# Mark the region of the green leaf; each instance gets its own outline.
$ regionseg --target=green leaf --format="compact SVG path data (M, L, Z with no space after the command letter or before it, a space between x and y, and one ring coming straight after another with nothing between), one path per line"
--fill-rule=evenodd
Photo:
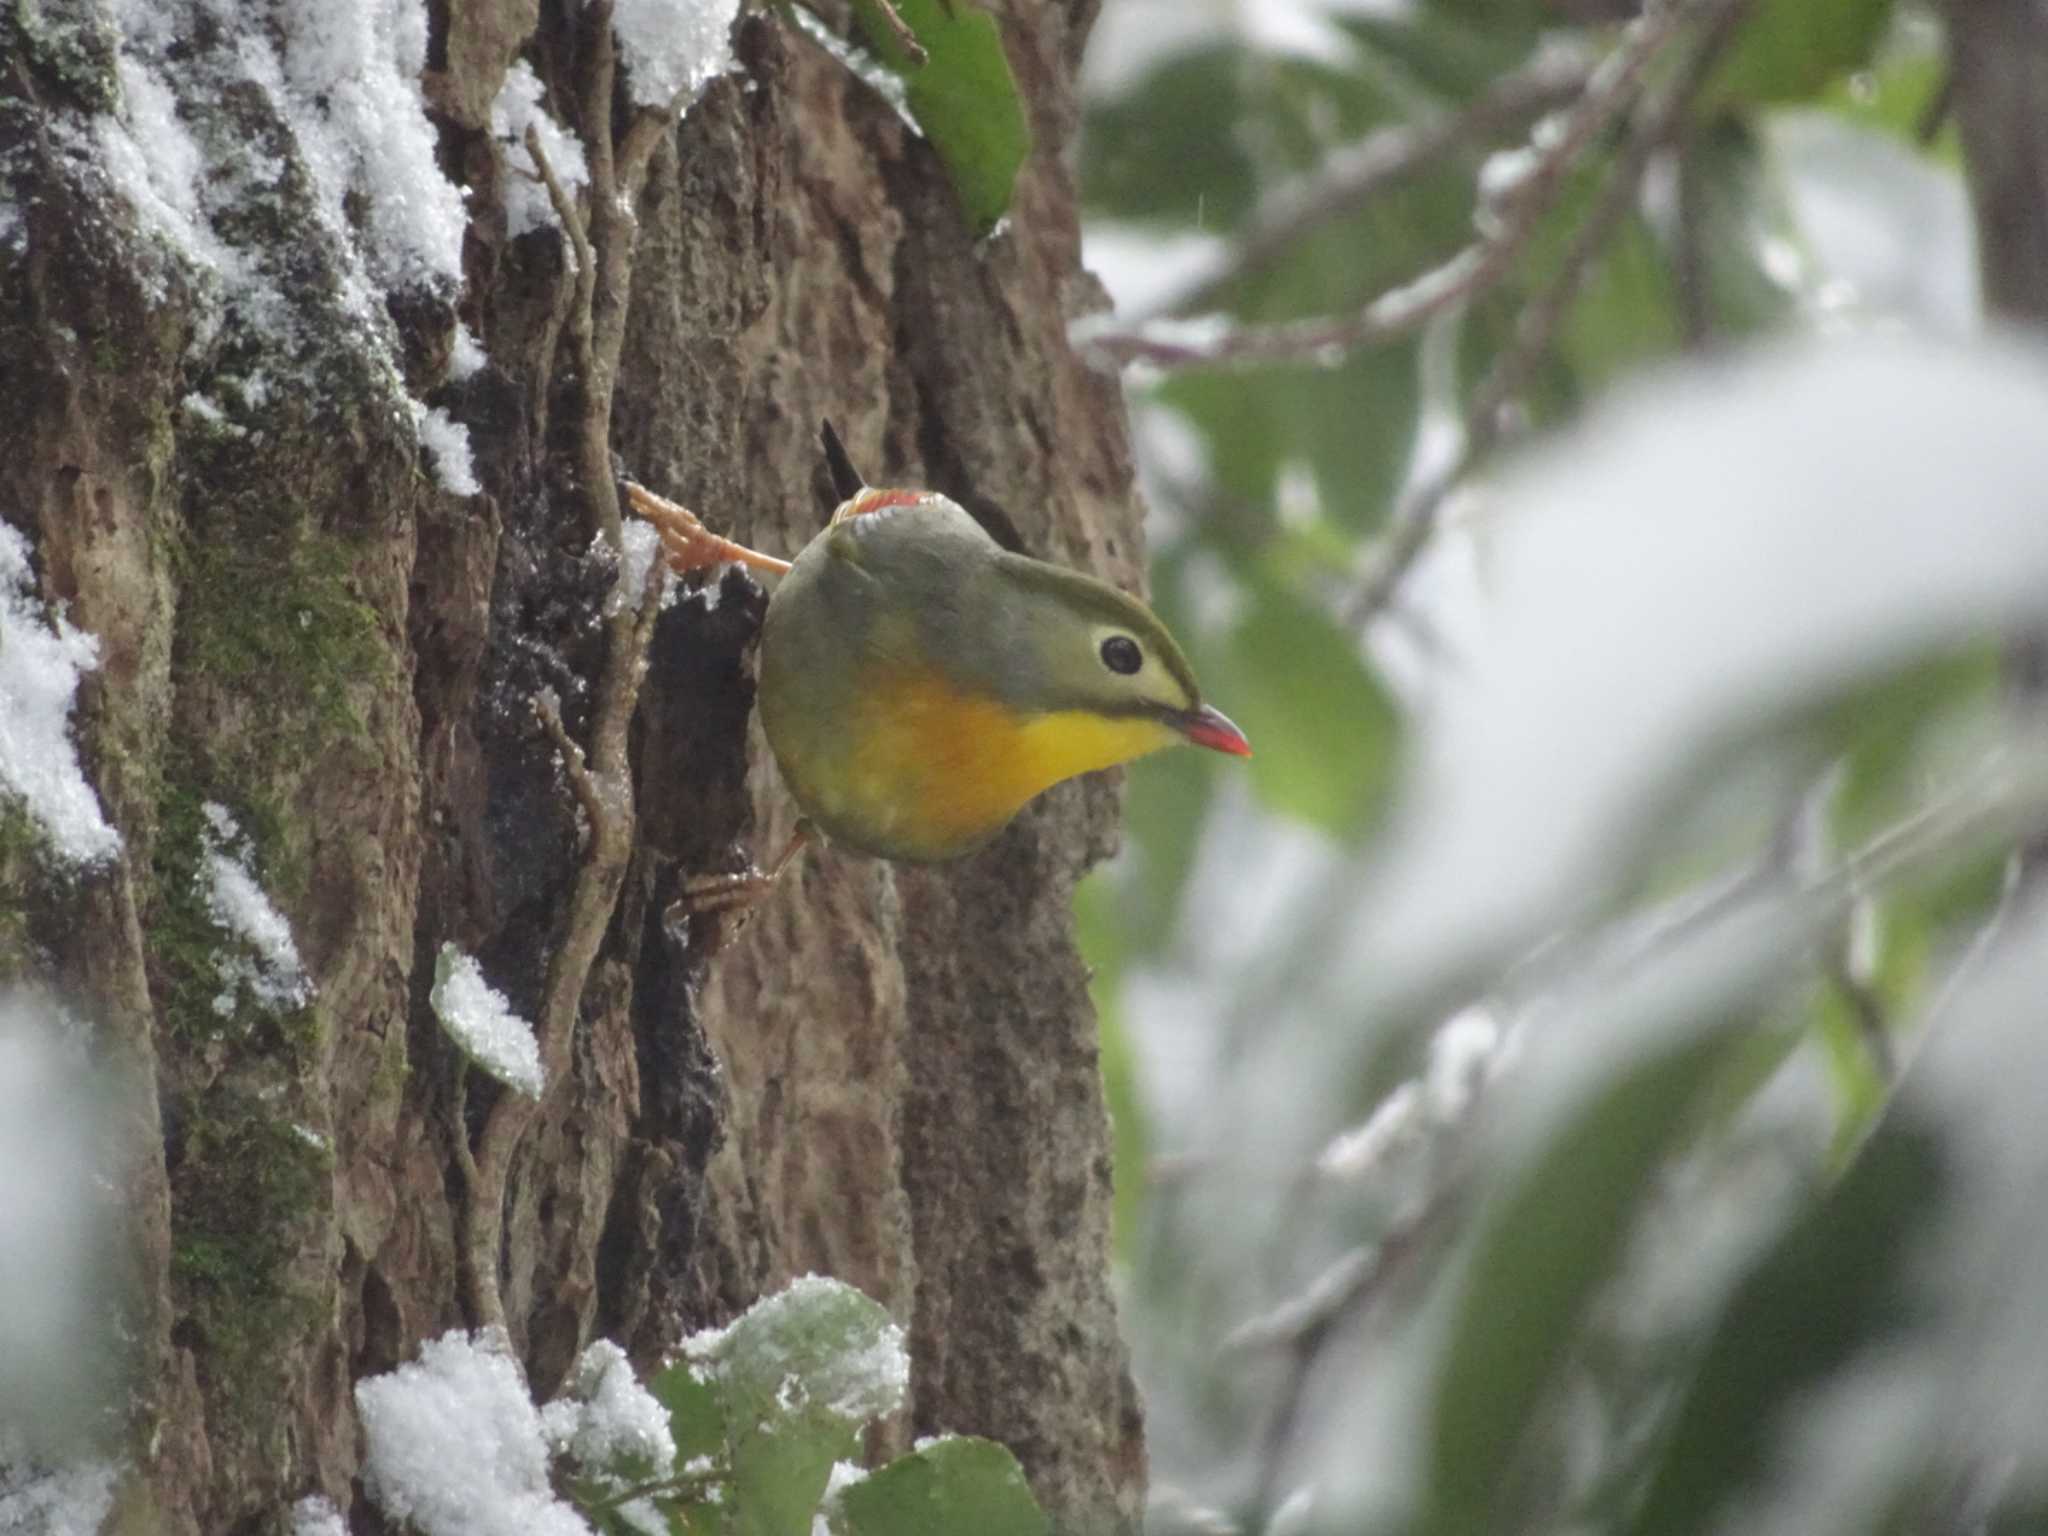
M893 70L905 77L909 110L938 153L975 235L985 235L1007 211L1015 178L1031 146L1031 133L995 20L965 0L895 0L894 9L928 54L921 66L909 55L873 0L855 0L854 10L868 42Z
M1677 1414L1632 1529L1639 1536L1682 1536L1715 1525L1714 1515L1783 1460L1780 1415L1788 1405L1846 1365L1859 1350L1891 1346L1915 1321L1910 1262L1915 1243L1940 1197L1944 1176L1940 1148L1933 1134L1901 1116L1879 1128L1852 1169L1827 1197L1785 1235L1743 1282L1723 1314Z
M1877 834L1917 803L1930 766L1930 749L1954 735L1967 713L1985 714L1997 708L2003 672L1998 647L1987 643L1913 662L1872 683L1854 689L1823 713L1822 729L1829 744L1844 755L1844 777L1830 811L1831 830L1844 845L1858 844Z
M1007 1449L991 1440L951 1436L898 1459L845 1491L839 1500L845 1536L957 1536L966 1531L978 1536L1047 1536L1051 1527L1032 1495L1019 1464Z
M1348 840L1363 835L1383 809L1392 780L1400 719L1392 698L1363 663L1356 640L1319 608L1278 583L1262 582L1252 588L1247 613L1226 637L1222 666L1209 669L1228 676L1228 684L1216 693L1254 745L1248 767L1255 790L1269 807Z
M690 1351L720 1399L732 1471L734 1531L740 1536L809 1536L811 1520L836 1461L857 1459L861 1428L900 1406L908 1378L901 1332L884 1309L852 1287L811 1275L756 1304L712 1341Z
M1456 1536L1512 1528L1513 1484L1524 1439L1575 1339L1581 1314L1623 1247L1651 1180L1693 1109L1709 1090L1727 1039L1710 1031L1629 1065L1561 1127L1516 1186L1496 1202L1480 1234L1438 1379L1430 1448L1431 1488L1422 1530L1428 1536Z
M1740 23L1727 54L1704 95L1712 104L1757 105L1807 101L1838 77L1866 65L1889 24L1895 0L1759 0Z
M1587 272L1583 287L1561 326L1557 346L1576 374L1575 384L1581 392L1602 389L1645 363L1676 354L1683 337L1671 270L1662 249L1643 218L1633 214L1622 221Z
M699 1457L721 1458L726 1448L726 1429L717 1391L686 1362L678 1362L653 1375L647 1382L648 1390L667 1411L676 1451L675 1469L679 1472Z
M1388 15L1364 8L1331 7L1329 18L1371 49L1373 61L1396 61L1413 79L1443 94L1453 109L1492 84L1498 76L1525 61L1535 38L1556 19L1544 13L1548 0L1428 0L1423 6Z

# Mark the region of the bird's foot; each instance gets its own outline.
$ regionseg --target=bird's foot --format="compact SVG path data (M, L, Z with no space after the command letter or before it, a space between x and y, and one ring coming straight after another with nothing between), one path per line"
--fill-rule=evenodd
M731 920L720 925L714 950L738 932L812 838L813 830L808 819L800 819L794 833L765 872L753 864L741 872L705 874L686 878L666 912L669 925L676 926L684 919L736 914Z
M710 531L688 508L656 495L632 480L622 483L632 512L655 527L671 568L681 574L730 562L735 562L778 573L787 571L790 563L751 549Z
M745 871L696 876L683 881L671 909L686 917L706 916L750 908L766 897L775 885L777 876L750 865Z

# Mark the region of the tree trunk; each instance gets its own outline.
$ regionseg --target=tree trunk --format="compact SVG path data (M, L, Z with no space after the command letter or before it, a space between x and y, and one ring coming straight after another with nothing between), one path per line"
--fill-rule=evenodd
M362 164L336 218L309 125L340 98L293 96L292 39L313 8L38 0L0 21L0 515L32 541L41 593L101 644L73 721L89 777L124 846L113 861L67 873L33 839L0 839L0 885L25 935L0 960L94 1022L105 1058L141 1071L126 1195L143 1279L130 1306L136 1357L124 1529L267 1531L294 1499L324 1492L368 1532L351 1383L410 1358L423 1338L502 1317L542 1400L593 1335L617 1338L642 1364L796 1274L821 1270L868 1290L907 1326L913 1354L908 1434L978 1432L1009 1444L1061 1526L1130 1527L1143 1493L1143 1433L1108 1286L1109 1139L1069 892L1114 840L1115 790L1100 780L1062 787L978 857L922 871L816 850L731 940L666 917L680 880L773 848L793 817L748 718L761 591L736 573L659 615L640 684L634 606L611 616L605 458L748 544L791 553L821 524L829 500L815 429L830 416L871 478L992 497L1032 551L1135 583L1137 523L1118 387L1068 352L1066 326L1100 297L1080 266L1069 148L1087 0L994 6L1036 137L1003 231L973 241L936 156L879 95L784 18L749 15L733 34L739 65L658 134L637 188L631 133L646 116L600 71L609 7L470 0L430 8L424 84L441 170L469 191L459 284L376 255L379 220L421 218L416 187ZM552 223L508 237L504 201L527 193L489 119L508 67L523 54L630 203L585 197L583 261ZM229 942L199 891L215 804L232 814L317 991L305 1008L261 1007L223 966ZM428 1003L443 943L458 945L540 1030L553 1075L530 1115L460 1059ZM147 158L150 91L122 64L121 16L170 18L156 56L198 160L196 207L141 207L113 120L124 109ZM468 428L479 494L419 441L417 400ZM599 793L588 801L533 702L548 689ZM484 366L450 372L459 320L483 343ZM282 87L248 67L252 38L287 58ZM494 1138L505 1152L503 1202L487 1199Z

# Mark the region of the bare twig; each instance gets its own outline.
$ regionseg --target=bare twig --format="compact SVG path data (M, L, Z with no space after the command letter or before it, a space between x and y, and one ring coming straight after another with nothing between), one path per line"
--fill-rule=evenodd
M1452 1212L1460 1207L1458 1184L1442 1189L1387 1231L1375 1245L1348 1251L1312 1282L1308 1290L1265 1317L1240 1326L1225 1341L1225 1349L1284 1349L1289 1364L1264 1433L1253 1507L1269 1513L1274 1507L1280 1479L1305 1404L1309 1382L1325 1349L1343 1322L1364 1316L1445 1227Z
M1377 296L1352 314L1193 332L1183 322L1180 336L1160 321L1126 330L1079 330L1074 343L1110 363L1144 361L1163 368L1321 358L1408 335L1434 316L1482 294L1505 275L1556 203L1568 175L1600 133L1632 100L1650 63L1690 17L1724 4L1726 0L1665 0L1629 25L1613 52L1591 73L1586 88L1545 143L1532 151L1529 166L1497 211L1499 221L1453 257L1407 284Z
M536 717L561 756L564 775L587 816L594 818L604 814L605 809L600 791L588 768L584 751L568 734L562 721L558 699L552 688L543 688L532 701Z
M1582 290L1597 257L1635 201L1652 156L1670 140L1687 106L1702 86L1741 12L1742 0L1702 0L1687 13L1705 17L1708 27L1683 70L1639 116L1595 203L1581 223L1550 284L1530 301L1518 318L1515 333L1473 394L1461 449L1434 472L1418 477L1404 492L1394 510L1387 534L1367 555L1362 575L1339 610L1345 623L1364 624L1384 609L1435 531L1444 502L1456 484L1497 446L1507 426L1507 410L1548 352L1560 325Z
M1486 144L1566 104L1585 90L1594 62L1579 50L1545 47L1519 68L1498 77L1460 110L1382 127L1330 153L1311 171L1266 195L1218 263L1183 291L1156 306L1159 313L1188 314L1213 303L1227 286L1272 264L1307 233L1354 212L1379 195L1460 151Z
M632 851L636 814L627 743L667 570L654 560L639 600L607 618L607 656L594 686L588 749L579 749L567 732L552 693L534 701L540 724L562 754L568 780L588 823L589 840L571 888L561 939L549 957L536 1024L545 1084L538 1099L504 1092L492 1103L473 1155L460 1160L467 1184L463 1238L473 1320L480 1327L506 1325L499 1267L512 1162L527 1129L567 1076L583 994L615 909ZM580 131L590 169L589 214L582 218L551 167L536 134L529 131L526 144L576 252L578 266L569 322L575 345L580 397L575 449L577 486L589 525L617 552L623 551L622 522L610 455L612 409L631 293L637 221L633 210L659 137L673 125L674 110L640 108L631 116L622 142L614 144L612 124L616 70L611 0L592 0L582 14L587 66Z
M915 65L921 67L929 62L929 54L912 30L898 12L891 0L875 0L876 8L895 41Z
M571 246L576 263L575 297L570 310L569 323L576 346L578 372L586 375L592 365L590 328L591 298L596 269L586 223L554 169L534 125L529 122L523 139Z

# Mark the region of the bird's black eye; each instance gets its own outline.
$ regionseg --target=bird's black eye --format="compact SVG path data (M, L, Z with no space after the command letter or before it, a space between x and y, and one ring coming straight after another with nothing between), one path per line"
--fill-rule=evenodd
M1139 671L1143 663L1142 653L1137 643L1127 636L1113 635L1103 641L1100 648L1101 660L1111 671L1123 675L1132 675Z

